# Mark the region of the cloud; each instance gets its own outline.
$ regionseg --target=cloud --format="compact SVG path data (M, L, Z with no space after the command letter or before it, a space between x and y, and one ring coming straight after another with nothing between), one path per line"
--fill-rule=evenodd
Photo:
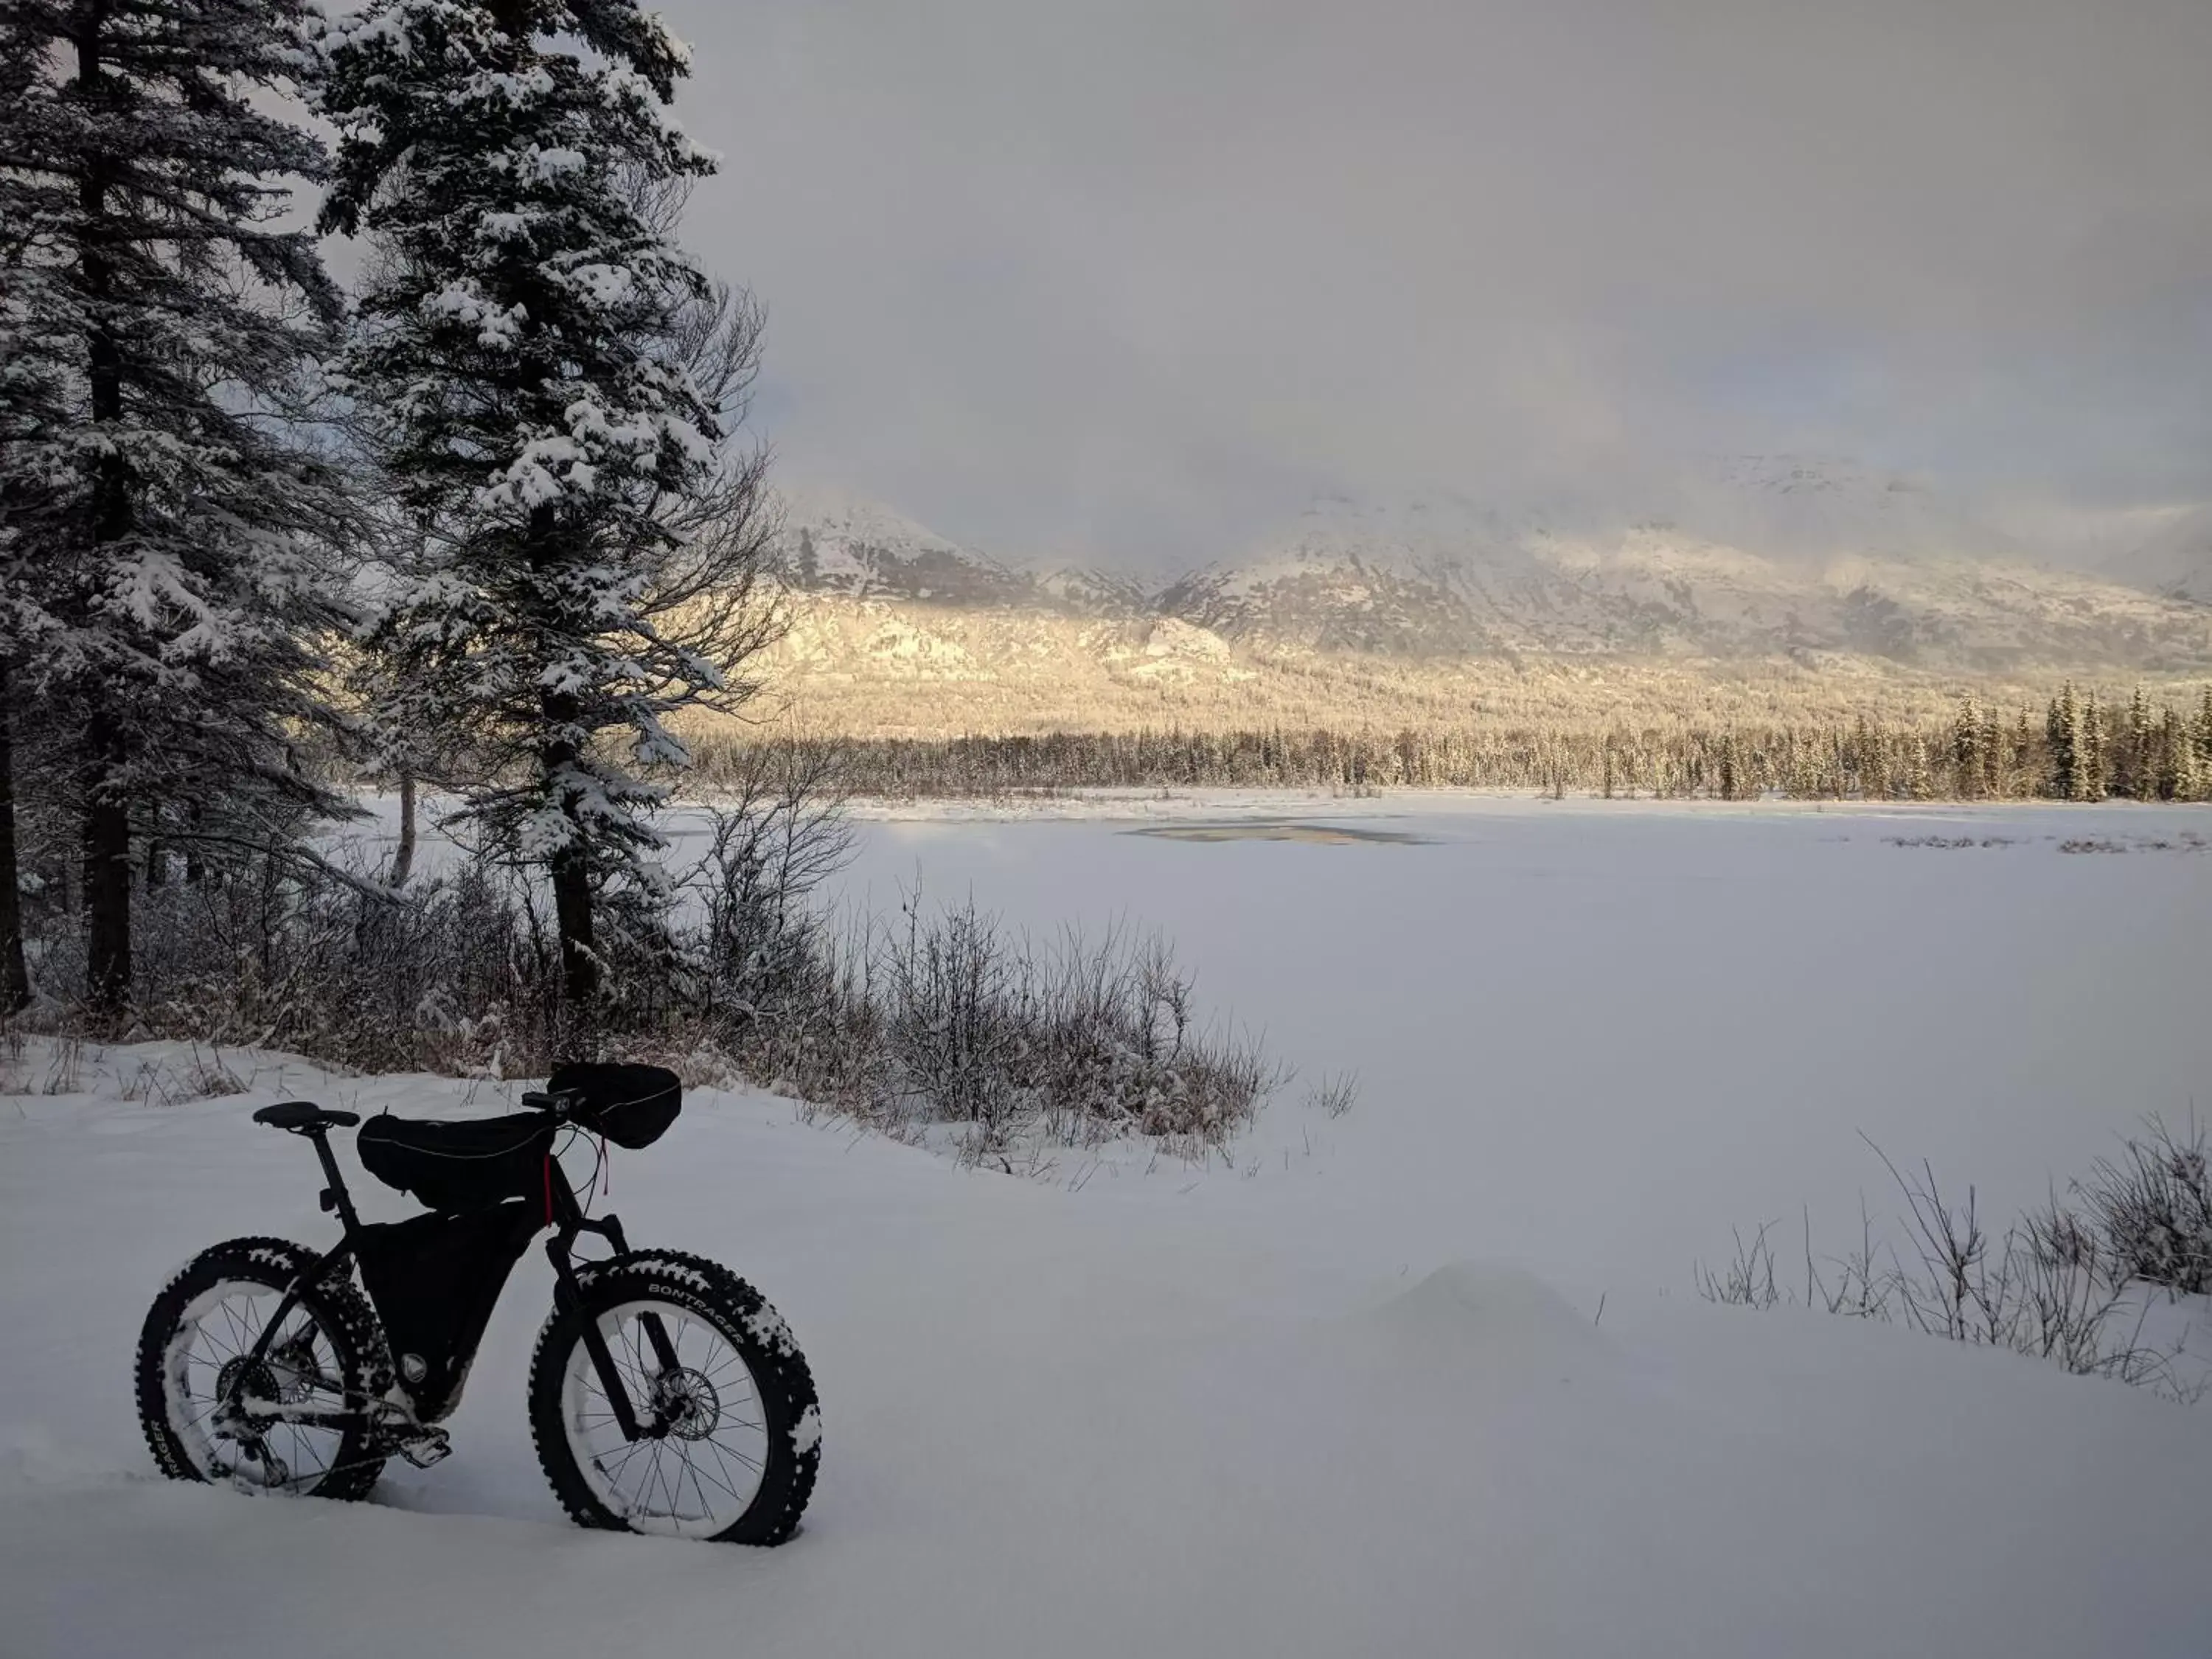
M957 535L1011 550L1074 550L1143 561L1212 550L1277 519L1315 488L1515 493L1571 483L1629 495L1693 453L1788 448L1847 453L1993 489L2104 506L2212 494L2212 8L2195 0L1856 0L1850 6L1773 0L761 0L740 8L689 0L669 13L696 49L684 118L728 161L696 199L686 237L716 270L753 285L771 312L764 422L792 471L884 498Z

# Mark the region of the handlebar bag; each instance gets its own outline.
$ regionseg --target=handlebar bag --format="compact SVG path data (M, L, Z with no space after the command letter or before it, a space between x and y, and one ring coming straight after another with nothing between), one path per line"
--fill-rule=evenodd
M532 1112L482 1120L448 1121L405 1120L386 1114L371 1119L357 1132L356 1150L365 1169L385 1184L410 1194L434 1211L454 1212L480 1209L507 1199L542 1195L545 1182L544 1161L558 1125L544 1114Z
M682 1091L679 1078L671 1070L653 1066L600 1063L578 1063L562 1066L553 1073L548 1083L548 1091L572 1095L579 1103L571 1113L572 1121L625 1149L640 1150L658 1139L674 1121L680 1109Z

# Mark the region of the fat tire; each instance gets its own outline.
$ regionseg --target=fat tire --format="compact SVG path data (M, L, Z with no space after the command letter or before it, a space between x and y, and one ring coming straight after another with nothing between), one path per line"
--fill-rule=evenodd
M283 1291L314 1266L319 1255L287 1240L247 1237L220 1243L200 1252L175 1273L157 1297L143 1327L137 1355L136 1397L143 1431L157 1467L170 1479L205 1482L168 1421L164 1363L169 1343L185 1310L196 1297L221 1283L243 1280ZM366 1401L383 1398L392 1387L385 1335L368 1301L349 1279L334 1272L300 1297L337 1348L347 1395ZM376 1484L386 1458L370 1451L371 1436L365 1425L345 1430L332 1469L313 1486L295 1489L302 1494L349 1500L364 1498Z
M724 1340L742 1355L763 1407L769 1449L760 1486L746 1511L712 1540L763 1547L780 1545L795 1534L815 1484L820 1462L820 1413L810 1368L781 1317L757 1291L723 1266L696 1255L671 1251L640 1251L576 1267L580 1295L575 1304L556 1308L542 1328L532 1358L528 1417L540 1468L565 1510L578 1525L592 1528L628 1530L628 1522L592 1492L575 1460L562 1418L564 1381L572 1350L580 1344L586 1321L629 1301L666 1300L713 1322Z

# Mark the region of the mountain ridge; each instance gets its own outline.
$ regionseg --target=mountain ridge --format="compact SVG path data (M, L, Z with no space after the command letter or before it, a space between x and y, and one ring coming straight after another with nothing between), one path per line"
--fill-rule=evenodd
M2179 672L2212 665L2212 581L2130 582L2124 561L2102 573L2071 570L2027 558L2005 538L1950 508L1922 483L1870 469L1786 456L1737 458L1668 514L1607 525L1593 514L1515 512L1448 494L1392 501L1321 496L1283 527L1237 552L1157 583L1089 566L998 558L965 547L887 507L796 495L787 502L780 550L786 574L799 593L984 614L1026 614L1137 629L1169 622L1212 635L1231 646L1430 662L1539 656L1733 659L1856 658L1972 674L2067 665ZM2212 555L2212 517L2200 526Z

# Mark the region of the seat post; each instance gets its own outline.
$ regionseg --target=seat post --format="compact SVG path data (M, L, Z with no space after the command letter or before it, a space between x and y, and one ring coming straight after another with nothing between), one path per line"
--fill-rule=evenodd
M337 1160L327 1142L327 1127L319 1125L306 1131L314 1146L326 1177L330 1193L347 1235L350 1237L361 1225Z

